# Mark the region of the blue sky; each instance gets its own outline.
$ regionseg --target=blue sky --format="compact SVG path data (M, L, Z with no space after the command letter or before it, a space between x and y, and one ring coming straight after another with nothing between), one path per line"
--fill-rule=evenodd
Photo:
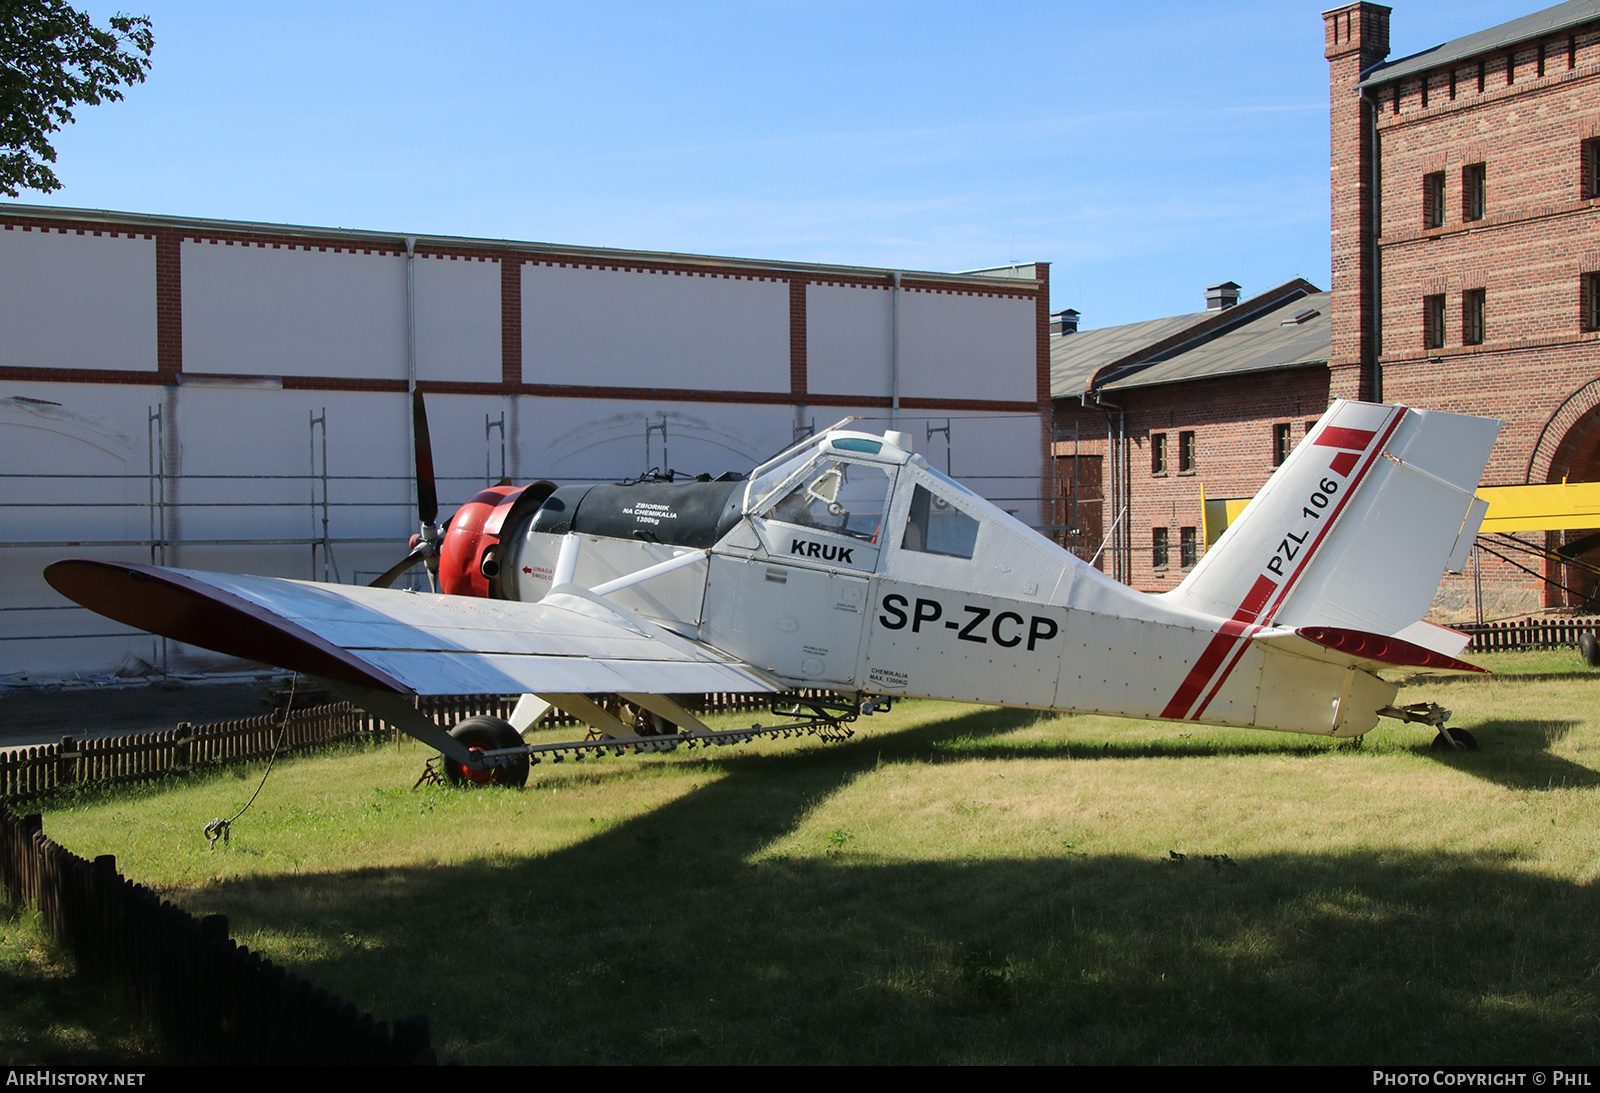
M121 103L83 109L55 141L63 190L21 202L139 212L914 269L959 270L1036 260L1052 263L1052 308L1077 307L1089 328L1203 309L1203 285L1232 278L1253 293L1298 276L1328 286L1327 75L1319 6L1285 2L961 3L927 0L401 4L279 2L270 6L127 0L127 10L152 16L157 44L151 76ZM1538 0L1395 0L1394 57L1537 10ZM84 5L101 23L116 7Z

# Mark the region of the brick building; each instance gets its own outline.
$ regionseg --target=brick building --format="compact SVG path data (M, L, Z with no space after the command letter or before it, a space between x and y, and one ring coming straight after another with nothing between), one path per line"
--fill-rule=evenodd
M1403 58L1388 61L1390 8L1370 3L1344 5L1324 14L1330 89L1334 330L1329 389L1333 395L1373 397L1507 420L1485 476L1488 486L1600 480L1600 170L1600 0L1571 1ZM1446 581L1442 605L1465 605L1474 576L1489 614L1581 602L1593 588L1580 574L1545 571L1559 583L1544 584L1480 552L1481 571Z
M1330 67L1332 292L1324 296L1324 359L1307 347L1252 367L1223 353L1229 330L1271 328L1256 315L1203 314L1080 334L1052 331L1058 489L1056 523L1087 558L1105 541L1104 569L1142 588L1170 588L1183 574L1180 537L1205 524L1200 499L1249 497L1263 484L1283 446L1334 397L1373 399L1500 418L1507 422L1485 475L1486 486L1600 479L1600 0L1571 1L1403 58L1388 60L1391 8L1361 1L1325 12L1325 55ZM1594 596L1594 580L1484 538L1467 574L1446 578L1435 611L1440 617L1493 616L1582 603ZM1293 281L1236 308L1272 311L1274 294L1312 291ZM1589 532L1524 533L1530 546L1553 547Z
M1151 592L1173 588L1197 561L1218 527L1216 503L1252 497L1328 403L1331 298L1307 281L1297 279L1240 302L1232 281L1207 289L1207 311L1079 333L1058 316L1051 326L1051 378L1054 401L1056 497L1054 520L1060 540L1113 576Z

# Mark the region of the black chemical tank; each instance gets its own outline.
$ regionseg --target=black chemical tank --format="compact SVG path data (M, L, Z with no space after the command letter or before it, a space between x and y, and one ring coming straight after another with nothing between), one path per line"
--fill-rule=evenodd
M558 535L570 532L629 539L701 549L712 546L737 524L740 518L745 482L726 478L713 481L668 481L657 478L630 483L559 488L546 499L533 521L532 531Z

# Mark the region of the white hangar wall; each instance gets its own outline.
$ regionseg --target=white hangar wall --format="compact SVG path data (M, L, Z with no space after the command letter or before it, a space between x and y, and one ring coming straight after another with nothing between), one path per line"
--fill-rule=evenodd
M413 379L426 394L443 511L503 476L574 483L630 477L652 467L689 473L746 471L806 431L857 415L867 429L902 428L930 460L1031 524L1039 521L1047 426L1046 267L1028 267L1004 277L867 270L441 238L400 236L0 205L0 502L8 513L7 580L0 588L0 684L77 675L220 670L232 666L211 654L149 638L65 603L41 578L48 563L68 555L349 582L369 580L398 557L415 526L408 391Z
M684 390L789 391L789 287L777 278L689 270L593 268L582 264L530 262L522 265L522 374L525 381L550 384L648 386Z
M0 245L0 368L129 369L153 372L157 369L155 243L149 234L102 232L83 235L26 230L5 232Z

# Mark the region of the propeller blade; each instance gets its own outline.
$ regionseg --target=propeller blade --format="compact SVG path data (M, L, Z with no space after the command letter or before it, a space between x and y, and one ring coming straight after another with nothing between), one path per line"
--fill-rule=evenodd
M431 544L421 541L399 562L370 583L368 587L388 588L403 574L428 557L431 551Z
M420 390L413 390L413 420L415 451L415 463L419 517L423 525L434 525L438 512L438 502L431 445L423 396Z

